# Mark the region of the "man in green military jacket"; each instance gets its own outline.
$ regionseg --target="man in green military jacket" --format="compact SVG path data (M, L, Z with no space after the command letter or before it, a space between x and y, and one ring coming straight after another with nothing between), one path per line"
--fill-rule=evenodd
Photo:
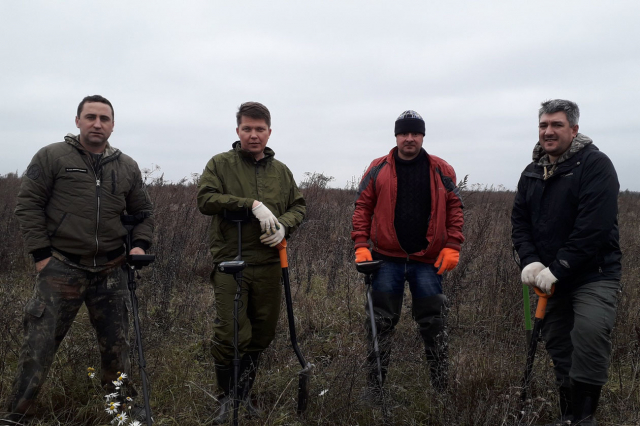
M113 387L112 381L124 372L129 373L128 306L130 302L125 275L121 267L125 258L124 236L128 233L121 222L121 213L135 214L146 212L151 216L134 228L131 254L144 254L151 244L154 225L151 202L145 190L137 162L109 144L108 140L114 128L114 114L112 105L105 97L95 95L85 97L78 106L76 119L79 135L68 134L63 142L47 145L36 153L26 171L17 199L16 214L24 237L26 249L33 257L37 274L33 298L28 301L24 310L24 340L21 350L13 390L8 399L8 420L21 421L26 416L43 384L58 348L71 326L80 307L86 303L92 325L96 331L101 358L102 385Z
M249 414L258 414L249 397L249 392L254 382L259 356L273 340L281 303L281 270L277 245L300 225L306 212L305 202L289 169L274 157L274 151L266 146L272 131L270 112L264 105L256 102L248 102L241 105L236 115L239 141L234 142L230 151L216 155L207 163L200 180L197 199L200 212L213 217L209 231L211 253L215 264L233 259L237 254L237 225L223 218L224 210L235 211L250 209L255 218L242 225L242 258L247 264L243 277L239 319L239 349L241 356L240 395ZM234 356L233 339L233 302L236 291L234 276L221 273L214 267L211 277L215 295L216 317L214 321L214 337L212 349L218 385L224 394L215 422L225 424L233 405L230 396L233 369L231 364Z

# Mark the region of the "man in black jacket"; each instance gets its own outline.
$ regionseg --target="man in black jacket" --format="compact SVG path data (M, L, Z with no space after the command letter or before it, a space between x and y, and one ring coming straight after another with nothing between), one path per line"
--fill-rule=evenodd
M547 349L553 361L559 391L562 421L570 420L581 425L596 424L594 416L602 386L606 383L611 350L611 333L615 319L621 275L621 256L617 218L617 201L619 185L615 169L609 158L595 146L590 138L578 132L579 108L574 102L563 100L551 100L542 103L539 113L539 140L534 149L532 162L524 170L519 181L512 214L512 239L521 261L523 283L538 287L549 294L555 284L555 293L549 300L542 330Z

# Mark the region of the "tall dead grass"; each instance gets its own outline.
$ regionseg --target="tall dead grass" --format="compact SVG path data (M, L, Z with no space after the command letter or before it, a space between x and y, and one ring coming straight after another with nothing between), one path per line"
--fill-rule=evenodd
M353 248L349 236L354 195L353 185L343 190L326 188L326 176L311 173L302 185L308 207L307 219L290 241L289 257L299 342L304 353L316 366L311 384L312 398L307 412L300 418L294 413L298 365L288 339L285 315L281 316L276 339L264 355L254 392L266 415L259 419L241 419L246 425L363 425L386 424L411 425L532 425L551 420L557 411L550 361L541 347L534 371L533 398L522 407L518 394L525 358L522 299L519 271L512 258L509 222L513 193L480 188L465 192L465 242L459 266L445 277L444 289L452 304L449 321L452 384L446 396L431 391L421 341L410 315L410 296L406 298L397 332L387 384L390 394L390 417L364 403L360 397L364 383L364 304L363 281L353 266ZM158 425L199 425L209 423L216 408L213 363L208 351L212 335L213 293L208 281L211 267L206 233L209 220L196 210L194 183L171 185L158 180L148 188L156 209L157 229L153 250L159 260L143 272L138 292L146 355L152 390L152 405ZM619 305L609 383L604 390L599 418L602 424L640 425L640 376L640 325L638 280L640 276L640 193L623 193L620 197L620 228L624 259L623 291ZM22 305L29 298L34 280L33 266L25 252L13 212L19 181L17 174L0 177L0 287L0 399L5 400L13 378L21 337ZM108 420L88 390L85 369L99 362L91 327L84 308L61 348L37 406L38 424L105 424Z

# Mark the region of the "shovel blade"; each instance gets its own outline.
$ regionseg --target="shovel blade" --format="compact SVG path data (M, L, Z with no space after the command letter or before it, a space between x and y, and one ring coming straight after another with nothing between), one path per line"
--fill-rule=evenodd
M309 383L311 374L312 366L311 364L307 364L305 368L298 373L299 378L298 387L297 412L298 415L302 414L307 408L309 397Z

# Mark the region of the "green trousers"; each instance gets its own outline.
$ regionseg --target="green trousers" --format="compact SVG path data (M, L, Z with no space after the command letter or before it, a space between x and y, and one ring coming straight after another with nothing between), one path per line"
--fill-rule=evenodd
M12 393L8 399L7 409L11 413L26 413L35 400L42 386L53 361L55 353L71 326L82 304L86 303L92 325L96 332L101 358L102 384L108 387L118 376L118 372L130 373L128 324L128 316L130 301L124 272L119 265L123 258L101 268L83 269L51 256L49 263L38 273L33 297L27 303L24 309L24 340L21 348L16 377Z
M267 348L275 336L276 327L280 312L281 298L281 267L279 263L274 263L263 265L248 265L243 272L241 296L239 304L238 321L239 326L238 347L241 358L244 353L260 352ZM226 366L230 365L234 357L233 330L234 299L237 291L237 284L233 275L222 273L215 268L210 277L214 287L216 315L214 322L214 337L211 352L217 364Z

